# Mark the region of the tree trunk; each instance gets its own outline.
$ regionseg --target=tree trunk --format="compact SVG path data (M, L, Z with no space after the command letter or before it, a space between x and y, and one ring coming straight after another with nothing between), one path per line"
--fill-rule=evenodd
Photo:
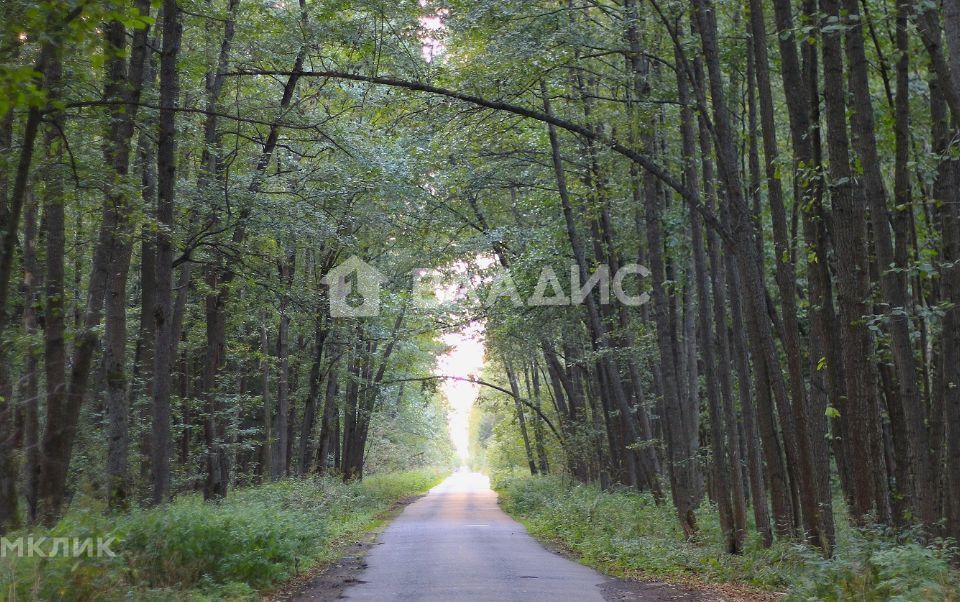
M531 475L538 475L537 466L527 429L526 424L524 408L520 400L520 393L516 373L510 361L504 358L503 363L506 370L514 400L515 409L520 432L523 442L526 456Z
M322 321L322 316L318 315L315 331L314 358L309 377L308 394L304 407L304 412L300 430L300 437L298 455L298 474L304 475L309 472L311 460L313 456L312 439L316 418L318 401L320 396L321 374L321 364L329 332Z
M123 58L126 42L126 28L118 21L113 21L106 26L106 38L108 50L105 97L119 102L126 101L131 104L118 104L110 110L110 125L104 151L106 163L112 167L117 192L109 191L110 201L119 208L118 234L111 252L105 300L104 363L106 386L107 442L107 500L110 507L116 509L126 507L129 490L128 460L129 440L129 413L126 368L127 303L126 288L133 245L131 215L134 198L125 198L124 185L129 171L133 121L136 111L134 104L139 100L144 78L148 29L144 28L134 31L129 67ZM141 14L149 15L150 3L142 1L136 6Z
M684 407L679 396L679 383L676 361L677 357L669 315L669 305L665 288L666 270L663 255L662 226L660 222L660 195L654 180L648 172L645 176L644 196L645 218L648 258L652 282L654 319L660 360L660 377L663 409L661 423L665 436L669 458L673 500L681 526L687 539L692 538L697 534L695 511L696 484L698 480L695 466L696 440L691 440L690 417L684 415ZM646 145L648 149L654 148L654 144L649 141Z
M67 6L57 7L61 11L51 10L48 17L46 40L40 47L39 55L34 65L34 71L42 76L39 88L45 90L47 95L47 107L34 106L29 109L24 123L19 155L16 164L13 189L4 202L0 212L0 337L4 332L9 319L8 310L9 286L12 275L14 257L20 220L28 190L32 162L36 140L43 115L42 109L53 107L60 94L62 64L62 33L67 24L81 14L83 5L63 14ZM60 112L55 110L45 117L49 120L59 118ZM0 347L0 359L2 359L4 349ZM1 405L0 411L6 410ZM0 365L6 364L0 360Z
M889 401L899 404L905 425L907 456L897 460L907 465L909 482L901 485L917 518L924 524L931 525L937 521L935 501L930 492L934 490L934 475L929 455L929 441L925 423L926 419L917 384L917 372L910 335L910 322L907 312L907 292L899 271L907 267L896 263L890 227L890 219L874 128L873 113L859 4L857 0L844 0L843 5L850 23L845 33L849 88L852 102L851 126L853 145L860 160L863 188L868 203L886 314L887 325L891 338L891 349L896 369L899 398ZM900 142L901 154L906 153L905 140ZM900 175L900 184L902 188L904 175ZM908 52L902 58L908 61ZM909 175L905 183L909 186Z
M141 228L140 237L141 248L140 259L140 286L141 294L138 333L133 367L130 405L135 400L152 400L152 391L154 352L153 313L156 303L156 271L155 238L149 226L145 225ZM151 219L155 219L156 198L156 164L155 147L146 134L142 132L138 142L138 153L141 172L141 186L144 211ZM140 476L146 479L150 473L150 429L144 429L139 443L141 460ZM138 419L143 425L150 422L151 409L145 406L138 415Z
M538 469L541 474L549 474L549 464L546 450L543 423L540 413L542 411L539 374L536 361L531 362L529 380L530 383L527 388L528 392L535 406L536 411L534 417L534 433L535 445L538 461Z
M359 476L354 474L353 456L356 445L355 440L357 436L359 383L361 378L361 348L364 344L360 336L360 330L356 328L357 336L350 352L348 371L348 381L345 388L343 425L342 426L342 443L340 447L342 449L339 465L344 481L348 481Z
M19 526L19 516L17 484L17 468L12 451L17 444L16 417L20 409L13 401L12 358L0 349L0 409L0 470L0 535ZM31 345L25 355L25 370L23 420L23 444L26 448L26 472L25 493L28 504L28 520L32 521L35 513L35 476L36 440L32 449L26 445L31 433L30 417L36 418L36 376L37 364L35 350ZM35 257L36 205L31 193L24 189L23 199L25 216L24 251L24 275L22 288L24 296L24 328L29 335L36 329L34 278L36 274ZM0 122L0 153L11 153L13 146L14 111L8 110ZM6 173L0 173L0 244L6 235L7 208L9 197L9 179ZM2 331L4 317L0 316L0 343L6 342ZM5 6L1 13L6 19L11 16L11 9ZM28 390L33 384L34 394L30 396ZM38 429L34 423L32 432L36 435ZM15 57L19 54L15 49L12 53ZM1 315L5 308L0 307Z
M205 500L225 497L229 486L230 458L225 447L226 433L223 414L224 410L217 386L217 380L223 365L226 342L226 308L230 278L225 278L222 270L212 263L205 267L204 276L207 286L205 303L206 343L201 390L207 409L204 419L205 458L206 474L203 491ZM218 130L218 113L221 93L229 63L235 29L235 18L239 0L230 0L227 6L227 16L223 23L223 32L215 63L208 65L205 90L207 116L204 122L204 145L197 185L200 190L208 190L223 185L224 172L220 147L221 136ZM173 312L173 328L175 336L183 315L180 296ZM186 294L186 285L192 275L189 263L183 265L181 295ZM213 223L219 223L219 215L213 215ZM218 250L214 261L221 261ZM172 340L176 345L176 336Z
M860 188L855 185L854 174L850 167L849 145L846 127L846 104L844 96L843 65L840 25L840 10L838 0L824 0L820 3L826 17L821 30L828 149L830 156L829 168L834 240L837 256L837 272L841 343L847 395L840 409L841 419L844 425L845 455L856 469L852 472L851 513L859 523L869 514L882 521L889 517L889 502L885 482L886 471L879 425L879 411L875 377L870 359L873 345L864 319L869 288L865 224L866 215Z
M273 408L270 396L270 349L267 325L268 321L267 312L264 308L261 312L260 338L261 348L261 358L260 367L261 373L262 407L262 421L263 437L261 445L261 465L262 477L265 481L272 473L273 459Z
M941 372L946 445L945 460L948 508L946 513L948 534L954 537L960 536L960 452L960 209L955 199L960 186L960 161L952 157L943 160L938 178L940 198L943 203L939 213L942 240L943 272L942 296L944 301L950 304L943 317L941 351ZM938 131L934 133L938 152L946 152L951 139L956 139L960 117L951 99L960 96L960 34L960 6L955 2L946 2L944 6L944 27L950 59L950 82L938 73L941 82L940 99L946 99L953 116L952 128L946 129L946 118L938 119Z
M763 282L753 229L750 225L750 211L745 202L738 167L739 163L723 86L717 41L717 27L712 5L704 0L697 0L695 21L702 44L707 69L719 171L727 195L732 251L742 277L746 314L751 341L756 347L755 360L766 365L762 369L775 399L784 439L788 463L787 468L801 466L799 446L793 412L784 381L776 348L771 320L767 320L771 307ZM802 488L805 483L791 483Z
M65 222L64 213L62 147L57 143L58 127L63 125L63 119L55 113L54 122L44 131L44 144L48 166L44 172L43 212L42 225L45 248L44 363L46 394L46 412L45 425L35 477L37 484L36 498L37 518L48 524L54 522L58 517L64 494L67 467L59 464L66 461L61 453L63 432L66 427L66 392L65 293ZM45 75L48 85L55 95L59 94L62 56L58 53L51 60ZM55 476L62 472L62 481Z
M277 341L278 373L278 395L276 431L277 446L273 454L272 478L277 479L288 475L287 455L289 435L289 423L290 403L289 328L290 322L289 309L290 297L289 292L294 274L295 248L291 246L285 252L279 266L279 272L280 284L283 289L279 310L280 318Z
M206 451L206 477L204 487L204 499L219 499L226 495L229 484L229 458L225 447L226 433L223 413L224 409L218 385L218 376L223 365L226 343L226 332L225 289L219 279L221 272L214 264L206 267L206 282L208 293L205 300L206 346L202 383L202 390L206 405L204 420L204 435Z
M815 427L823 421L812 420L804 378L801 335L798 321L799 311L796 300L796 285L797 279L790 247L783 192L777 166L779 155L767 52L766 30L762 6L759 0L751 0L751 21L752 49L754 53L767 184L775 251L776 279L780 295L784 328L784 349L787 359L794 422L796 426L800 466L796 467L800 475L799 486L805 532L810 540L821 547L826 555L830 555L834 539L831 504L828 485L825 489L818 484L829 483L829 466L825 461L825 433ZM827 496L819 495L825 491Z
M589 275L585 252L577 230L569 197L556 127L550 123L548 129L553 160L554 172L557 182L568 238L574 253L580 282L584 283L588 281ZM618 367L609 353L601 353L600 361L610 386L613 399L623 417L633 416L620 378ZM602 352L609 348L609 338L601 319L600 312L592 294L587 294L584 299L588 326L595 351ZM631 443L638 441L639 437L635 420L624 420L628 440ZM550 102L545 80L540 82L545 114L551 114ZM645 469L646 474L654 474L654 468L648 465ZM645 461L645 456L641 455L641 461Z
M721 410L720 389L714 343L723 334L718 330L723 327L723 321L717 322L718 331L715 339L711 315L707 284L707 261L700 218L694 210L689 213L695 284L697 296L697 316L701 342L700 348L703 360L707 402L710 422L712 474L725 549L732 554L741 552L745 535L744 522L739 512L735 513L731 495L732 477L728 456L729 449L724 434L724 415ZM696 142L693 111L686 77L681 73L677 75L678 97L681 107L681 130L685 181L690 190L699 191L699 182L695 160ZM695 375L688 384L695 399L699 397L699 385ZM676 54L677 64L681 64L683 59L678 48ZM697 360L694 356L689 362L695 365ZM742 487L739 494L742 500Z
M102 218L87 289L87 301L76 340L70 372L70 383L59 414L54 414L53 422L48 409L47 429L44 434L40 486L38 494L41 518L49 523L59 515L65 491L67 471L69 467L81 406L89 385L90 370L98 341L96 329L100 322L111 267L129 268L119 265L125 256L129 260L131 242L129 217L131 209L119 186L110 186L105 192L102 210ZM127 85L123 89L108 82L107 94L123 102L113 105L110 124L106 139L105 157L116 179L124 180L129 168L130 142L133 131L133 122L139 102L146 51L146 29L136 33L129 66L126 72ZM111 64L114 77L123 69L121 63L115 62ZM119 38L118 29L110 33L115 43ZM138 6L143 13L148 5L141 2ZM119 403L125 406L125 398Z
M31 193L25 204L23 251L23 295L24 303L23 322L25 334L31 339L25 353L21 392L20 396L23 404L23 445L25 460L23 471L24 477L24 497L27 503L27 520L32 523L36 520L39 458L40 449L39 444L40 390L39 375L42 350L34 340L38 330L38 314L40 283L42 276L37 257L37 217L38 209L36 201Z
M325 473L330 466L337 466L339 457L339 410L337 402L340 350L337 335L334 334L330 344L330 363L327 372L323 412L318 445L317 462L317 472L321 475Z
M174 250L176 164L176 137L175 120L179 89L177 64L182 32L179 7L176 0L163 0L163 38L160 62L160 107L157 151L158 169L158 187L156 253L156 288L154 366L151 454L152 504L161 504L170 496L170 440L171 418L170 401L173 361L172 285Z

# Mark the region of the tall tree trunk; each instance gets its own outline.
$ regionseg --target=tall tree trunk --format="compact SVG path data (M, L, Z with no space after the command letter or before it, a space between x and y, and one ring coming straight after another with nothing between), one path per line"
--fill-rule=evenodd
M744 199L738 167L739 163L723 86L717 39L717 27L712 4L705 0L696 0L695 21L702 45L708 76L707 80L711 94L713 129L719 172L727 196L732 248L742 279L748 326L751 332L750 338L756 349L755 359L765 364L763 369L777 406L788 461L787 466L801 467L799 446L792 405L788 396L776 349L773 328L767 316L774 318L763 282L754 231L750 224L750 211ZM792 483L801 489L809 484L802 480Z
M729 449L724 434L724 415L721 409L720 390L714 343L722 334L719 329L723 327L723 322L717 322L718 333L715 339L707 285L707 260L700 216L694 211L689 212L695 283L697 295L697 312L698 326L702 343L700 347L703 360L707 401L710 424L712 474L725 548L729 553L739 553L742 549L745 533L740 507L735 515L731 494L732 478L728 456ZM677 76L678 96L681 107L681 131L685 181L690 190L699 191L699 181L695 159L696 145L693 110L686 77L682 73ZM694 392L694 397L699 398L699 386L695 377L688 385ZM681 64L683 59L678 48L676 54L677 64ZM689 361L696 363L695 357Z
M206 351L201 384L201 394L206 403L207 410L204 417L204 432L206 476L203 490L205 499L217 499L225 496L229 485L230 458L225 447L226 433L223 404L217 389L217 380L223 365L226 342L226 308L230 278L225 277L222 269L211 263L205 267L204 277L208 288L205 300L206 336ZM221 94L229 64L235 30L235 21L239 0L230 0L227 6L227 16L223 22L223 32L215 63L208 65L205 90L207 114L204 124L204 145L197 185L203 191L223 185L224 173L220 146L221 135L218 129L218 113ZM174 336L182 318L181 299L179 296L173 315ZM189 263L183 265L181 295L186 294L186 285L191 276ZM219 216L215 214L211 220L219 224ZM216 261L220 261L219 252L215 252Z
M603 352L609 349L609 337L603 324L596 300L592 294L587 294L584 299L588 325L594 350L600 353L600 361L612 393L613 400L622 416L628 417L633 415L621 381L618 368L611 355ZM585 251L577 231L569 196L556 127L550 123L548 130L553 160L554 174L556 179L569 241L573 250L577 265L579 281L585 283L590 280ZM632 443L638 441L639 435L635 420L624 420L628 440ZM550 101L545 80L540 82L545 114L551 115ZM645 466L646 474L654 474L654 466ZM646 455L640 455L641 461L647 462Z
M140 256L140 305L137 341L131 378L133 385L130 389L130 403L132 407L134 400L152 400L152 390L154 353L153 314L156 303L156 271L155 238L149 225L141 227L140 238L141 249ZM141 172L141 192L145 214L151 219L155 219L156 198L156 163L155 146L142 131L138 141L138 159ZM140 476L146 479L150 472L150 429L144 429L139 444L140 459L141 465ZM143 424L149 424L151 411L148 403L139 411L138 420Z
M313 456L312 439L320 395L321 377L321 363L323 359L327 339L330 333L323 321L323 317L318 314L315 332L314 357L309 376L308 393L307 399L304 405L304 413L301 425L298 455L298 474L304 475L309 472L311 460Z
M10 317L8 312L9 286L12 275L15 250L20 221L28 189L35 144L45 109L54 109L46 115L47 120L57 119L61 113L56 106L60 93L62 62L62 46L65 30L72 21L80 17L85 6L81 4L68 10L69 5L58 5L48 12L44 39L32 71L40 76L39 89L46 91L46 107L30 106L24 123L19 154L17 158L12 191L6 195L0 208L0 337L2 337ZM2 360L6 345L0 348L0 360ZM0 367L6 366L5 361L0 361ZM0 411L4 411L6 406L0 406ZM4 114L4 119L13 118Z
M503 362L506 370L513 397L518 424L524 447L526 457L531 475L538 475L537 466L526 425L525 413L524 408L520 400L520 392L516 373L509 359L504 358Z
M837 255L837 274L841 340L846 387L846 397L840 409L841 419L844 425L845 454L856 469L852 472L851 511L856 521L862 521L868 513L883 522L889 517L890 509L885 481L886 473L879 423L878 395L871 361L872 345L865 321L866 301L869 291L865 222L866 217L862 194L850 165L849 142L846 127L846 107L840 24L840 10L838 0L822 0L821 6L825 15L821 30L828 151L830 155L829 169L834 241Z
M61 452L63 432L66 427L66 393L65 290L65 222L64 213L62 147L57 143L58 129L64 124L60 114L54 114L54 120L44 132L44 144L48 165L44 173L43 210L42 226L45 249L44 363L46 394L46 411L45 424L36 476L37 488L36 494L37 518L46 523L53 523L58 516L64 493L67 467L58 464L66 460ZM59 50L49 63L45 76L52 94L58 96L61 83L62 56ZM61 472L64 476L62 482L55 476Z
M897 264L890 228L890 218L877 146L861 17L858 0L844 0L843 6L850 24L845 33L849 89L852 102L851 128L853 145L860 160L863 190L870 210L872 228L886 313L887 326L891 337L891 349L896 369L899 398L890 400L891 404L898 403L905 423L907 457L897 459L907 465L911 482L902 484L913 511L922 523L931 525L937 521L935 500L933 495L934 475L929 454L930 448L917 380L917 372L910 335L910 322L907 312L907 290L899 272L907 267ZM900 153L906 153L905 141L900 141ZM902 188L904 174L900 175L900 184ZM903 54L906 61L909 54Z
M40 275L37 259L37 203L32 191L28 191L24 199L23 274L21 289L23 300L23 327L28 339L24 355L24 366L19 385L19 404L13 403L13 384L8 366L0 366L0 393L6 402L0 409L0 494L0 535L20 526L19 494L17 490L17 465L14 447L21 446L25 457L23 497L27 503L27 521L32 523L36 517L37 471L39 459L39 350L35 342L38 323L37 315L38 297L37 279ZM5 148L11 141L5 137L0 144ZM51 172L60 167L54 163L50 163ZM21 421L22 433L16 432ZM0 193L5 196L5 181L4 188ZM11 358L1 357L0 362ZM12 121L2 127L12 126ZM0 202L0 213L4 208Z
M268 318L266 308L261 313L260 337L261 349L261 358L260 367L261 373L262 407L262 420L263 438L261 446L261 464L262 476L265 481L272 474L273 458L273 407L270 395L270 350L268 330Z
M761 420L752 395L748 353L746 342L738 275L732 261L726 261L725 265L730 304L731 322L731 337L733 341L734 365L737 371L738 389L747 447L747 464L755 524L765 547L772 545L771 520L767 497L768 482L764 475L764 454L766 458L767 473L771 475L769 481L776 481L780 483L777 489L770 485L777 524L787 527L784 532L789 532L789 497L786 490L785 475L780 446L775 432L764 433L760 425L763 421L772 424L772 417L767 420ZM763 376L759 373L756 377L757 387L766 387Z
M660 360L660 376L662 400L661 425L664 431L669 459L672 496L681 526L687 539L694 537L697 532L695 505L698 479L695 466L696 440L691 440L690 418L684 415L684 407L679 396L679 381L676 362L677 357L669 314L669 304L665 288L666 272L663 251L660 198L660 193L653 177L647 172L644 178L644 199L647 246L652 283L654 319ZM655 145L651 136L645 146L652 150Z
M28 346L25 351L24 366L20 396L23 404L23 439L22 443L25 459L23 470L24 478L24 495L27 505L27 518L30 523L36 521L39 456L40 383L39 379L41 348L35 341L38 329L39 286L42 276L37 257L37 219L38 207L35 199L31 193L25 204L23 251L23 299L24 304L23 321L24 331L28 338Z
M955 203L945 203L942 218L943 256L945 263L943 278L943 298L952 304L944 316L942 326L943 331L942 354L943 405L946 425L946 449L945 458L948 507L947 516L948 533L952 536L960 536L960 466L960 212ZM960 166L956 160L949 160L953 186L945 189L955 191L960 189Z
M80 409L88 388L92 364L98 341L96 328L100 323L111 267L128 269L120 264L125 256L129 262L131 240L129 219L131 208L120 186L110 186L105 190L100 228L94 251L87 290L87 300L75 342L69 382L61 412L51 423L49 410L43 445L39 498L41 518L49 522L59 515L65 492L66 478L78 425ZM146 49L146 29L136 33L129 66L126 71L127 86L121 88L108 81L107 94L120 100L112 107L110 124L106 139L105 157L116 179L124 180L128 172L133 123L139 103ZM111 65L118 73L122 68L120 62ZM137 7L146 12L148 4L141 2ZM114 29L111 34L114 41L120 38Z
M112 21L106 28L107 53L105 98L130 104L118 104L110 110L110 126L104 150L105 160L112 169L113 184L110 188L120 192L109 192L111 202L118 207L119 219L117 241L112 245L105 301L104 366L106 381L107 445L107 497L110 508L124 508L129 494L128 456L129 444L129 414L126 367L127 303L126 288L133 245L131 215L134 198L127 198L125 183L129 171L133 121L137 109L132 105L139 100L144 79L148 30L144 27L134 32L129 67L123 57L126 45L126 28L118 21ZM142 1L136 5L142 15L149 15L150 3Z
M156 287L154 369L151 452L152 502L157 505L167 500L170 494L170 440L171 418L170 401L173 361L172 287L174 250L176 163L176 137L175 120L179 89L177 64L182 32L179 7L176 0L163 0L163 37L160 64L160 107L157 151L158 169L158 187L156 253Z
M361 375L361 349L365 344L360 337L361 332L358 327L355 331L357 335L351 349L347 373L349 379L346 385L344 393L344 412L342 428L342 444L338 447L342 450L339 465L344 481L348 481L357 477L354 471L353 457L356 444L358 416L358 398Z
M4 308L0 307L0 387L0 394L4 399L0 401L0 452L3 456L0 460L0 535L18 526L19 518L17 483L17 467L11 452L16 445L16 415L19 409L13 402L12 383L12 358L2 350L7 348L3 334ZM36 229L36 205L29 192L24 188L25 233L24 238L24 328L30 333L30 305L33 285L31 267L27 264L28 246L27 228ZM0 122L0 153L7 154L13 151L13 138L14 111L8 109ZM6 173L0 173L0 245L7 233L6 222L9 218L7 211L9 198L9 179ZM25 469L27 478L25 495L28 503L28 520L33 520L35 495L31 496L35 482L35 469L30 463L30 448L27 448L27 465ZM26 355L25 368L28 383L36 383L30 376L36 369L33 348L29 348ZM24 422L24 446L29 435L31 402L28 396L23 410ZM0 12L7 19L11 17L11 7L5 6ZM12 53L15 58L20 53L15 49ZM0 246L0 253L4 253L5 246Z
M794 421L796 425L800 465L796 470L802 475L799 483L804 527L809 539L821 547L828 556L831 552L834 537L829 486L822 488L819 483L829 483L829 466L826 462L825 433L816 427L823 421L812 420L805 383L796 291L797 278L790 246L783 192L777 165L779 156L767 50L766 27L761 3L757 0L751 0L751 26L752 48L755 60L767 186L771 217L775 255L776 279L780 295L784 328L784 350L787 360Z
M756 529L759 533L763 547L771 547L773 539L767 496L767 490L763 472L763 460L760 445L760 438L754 401L751 395L748 358L746 347L739 287L735 287L736 277L732 260L722 262L727 276L725 280L730 307L731 329L727 336L732 350L732 359L737 373L738 389L742 418L741 440L746 467L746 479L749 484L750 496ZM751 132L757 132L755 60L754 53L747 51L747 83L748 127ZM760 204L760 162L756 135L750 137L748 162L751 181L750 185L755 215ZM758 248L761 248L762 222L756 222ZM722 311L724 305L715 294L715 311ZM712 252L719 252L719 244L713 244ZM709 236L716 236L711 230Z
M721 258L719 237L711 230L707 235L707 246L710 258L710 277L713 300L714 324L716 329L715 338L717 350L716 365L727 450L729 457L729 469L734 531L737 552L742 551L746 536L746 490L743 479L743 459L739 426L736 414L732 388L731 369L731 356L726 328L726 309L728 304L726 296L725 261ZM696 212L690 212L692 220L696 220L697 226L701 227L699 216L693 217Z
M340 347L337 334L333 332L330 344L330 364L328 368L324 396L324 402L318 446L317 459L317 472L321 475L325 473L330 466L336 466L339 454L339 409L337 405L338 382L340 357Z
M147 119L139 133L137 143L137 161L136 168L140 173L140 188L143 211L146 219L139 232L140 252L140 303L137 336L129 392L131 409L138 403L136 421L140 424L148 424L150 420L152 394L153 344L153 313L155 305L156 279L155 235L151 226L156 221L157 179L157 163L155 142L147 133L156 126L156 119ZM142 429L139 442L140 477L145 483L150 477L150 429ZM144 67L143 86L146 90L155 88L159 61L154 53L147 58ZM156 49L160 44L159 28L155 28L149 46Z
M284 252L284 257L280 260L279 271L280 284L283 288L279 310L280 318L277 341L278 373L278 385L276 435L277 446L273 455L272 477L275 479L287 476L288 472L287 458L290 404L289 328L290 322L289 309L290 297L289 290L291 286L294 272L295 248L291 246Z
M528 386L528 392L536 409L534 417L534 431L535 447L537 452L538 464L538 469L541 474L549 474L549 463L545 446L545 437L543 425L543 420L540 415L542 410L541 402L539 373L536 360L531 363L530 370L530 386Z
M937 183L937 199L943 203L939 213L942 242L943 270L942 299L950 306L943 316L941 350L941 384L946 444L944 452L946 495L948 505L946 509L947 531L952 537L960 537L960 445L960 209L955 199L960 186L960 162L953 156L941 160ZM954 144L959 131L960 117L953 100L960 96L960 42L956 39L960 34L960 6L955 2L948 2L943 4L944 28L950 60L950 80L937 71L940 82L936 101L942 105L944 100L951 110L954 122L948 126L942 108L938 106L934 135L936 152L947 154L950 145ZM938 27L935 38L941 39Z
M206 471L204 499L219 499L226 495L229 484L229 459L226 448L225 410L218 387L218 378L225 359L226 335L226 313L224 308L225 300L222 292L224 288L219 279L221 272L215 265L208 265L205 276L208 293L205 300L206 343L201 388L206 405L206 411L204 417L204 432Z

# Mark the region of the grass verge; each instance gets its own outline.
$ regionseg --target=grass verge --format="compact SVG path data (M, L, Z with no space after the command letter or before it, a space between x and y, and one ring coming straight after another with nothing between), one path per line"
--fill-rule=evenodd
M686 584L736 584L756 591L787 594L788 600L933 601L960 600L960 574L950 566L957 558L955 549L943 540L927 546L894 538L881 530L856 530L845 526L839 529L837 554L827 561L806 545L782 541L765 550L757 537L751 537L743 554L735 556L723 553L718 517L715 508L706 503L697 514L700 528L699 541L685 542L670 504L657 506L650 495L622 490L602 492L598 487L580 484L561 477L495 476L493 483L505 511L523 522L532 535L574 551L584 563L612 575L630 579L663 581ZM846 521L838 516L838 526Z
M271 587L312 566L332 559L343 541L376 526L395 502L426 491L442 479L442 471L425 470L371 476L358 483L345 484L334 478L288 480L234 491L220 503L206 503L197 495L183 496L162 507L110 515L92 503L78 503L55 527L8 534L7 539L19 537L76 538L117 538L111 547L115 557L19 557L9 553L0 560L0 602L19 600L111 601L116 600L256 600L257 592Z

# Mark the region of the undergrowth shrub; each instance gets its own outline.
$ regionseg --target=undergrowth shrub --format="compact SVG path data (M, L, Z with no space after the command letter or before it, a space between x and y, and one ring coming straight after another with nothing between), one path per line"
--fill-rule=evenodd
M8 557L0 559L0 600L34 600L103 601L128 599L147 600L238 600L254 598L256 590L266 588L313 564L330 558L336 542L371 526L397 500L425 491L440 480L441 474L433 469L406 473L374 475L361 482L346 484L335 478L289 479L266 485L236 490L221 502L206 503L198 495L183 496L164 506L116 515L105 514L97 502L79 502L53 529L8 534L8 537L116 537L115 557Z
M707 502L696 512L700 530L697 541L686 542L670 503L657 506L651 495L622 489L604 490L556 476L538 477L495 474L494 486L506 511L523 520L533 535L559 543L580 555L582 561L613 575L647 579L740 583L771 592L786 593L789 600L930 601L960 601L960 574L950 566L957 552L944 541L925 546L910 541L904 542L881 530L857 530L846 526L844 517L838 516L837 550L834 558L824 560L816 550L798 543L780 542L765 550L752 530L743 555L724 554L717 510Z
M892 601L897 602L946 602L960 600L960 576L951 565L951 559L956 559L956 550L950 546L950 542L937 541L925 546L913 541L898 543L886 533L876 530L863 530L848 540L834 558L827 560L818 558L811 561L804 571L793 581L789 599L835 601L856 600L864 602Z

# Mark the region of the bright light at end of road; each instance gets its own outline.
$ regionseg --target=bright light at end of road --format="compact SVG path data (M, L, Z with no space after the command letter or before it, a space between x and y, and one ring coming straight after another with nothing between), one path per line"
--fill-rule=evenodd
M441 339L450 349L438 358L438 371L440 375L461 378L468 378L472 376L478 376L484 364L484 351L483 324L474 321L461 331L444 334ZM442 381L441 389L449 403L449 430L451 439L461 460L466 463L469 453L469 418L471 409L479 394L479 384L458 380L448 379Z

